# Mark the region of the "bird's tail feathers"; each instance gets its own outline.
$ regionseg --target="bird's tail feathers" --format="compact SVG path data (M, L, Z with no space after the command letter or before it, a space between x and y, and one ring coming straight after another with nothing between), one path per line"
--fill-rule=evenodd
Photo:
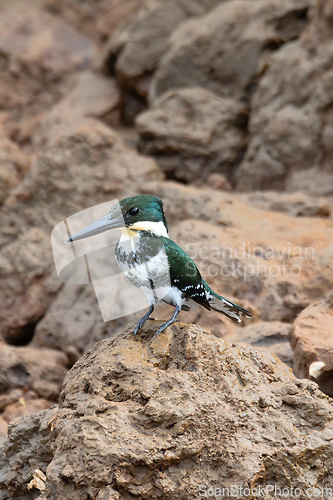
M238 322L242 321L243 317L252 318L251 312L237 305L221 296L217 295L205 282L205 287L207 291L207 298L209 302L210 307L214 310L222 313L233 320Z

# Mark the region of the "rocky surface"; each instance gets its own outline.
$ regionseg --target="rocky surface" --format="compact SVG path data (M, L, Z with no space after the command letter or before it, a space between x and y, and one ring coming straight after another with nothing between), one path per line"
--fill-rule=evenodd
M15 393L15 397L17 401L31 390L38 396L46 398L53 401L57 399L63 379L66 373L68 366L68 361L66 356L61 351L55 352L50 349L36 349L32 347L14 347L1 342L0 347L0 381L1 393ZM8 402L9 394L6 398Z
M279 359L292 368L293 366L293 351L290 344L290 337L292 329L292 325L287 323L277 322L279 321L265 322L258 321L253 324L249 324L243 328L238 328L231 333L227 333L223 338L228 342L242 342L254 346L257 350L261 351L274 353Z
M151 76L168 47L168 39L176 27L189 18L202 15L218 4L220 0L174 0L166 2L162 0L146 0L134 15L129 17L125 25L121 25L111 36L105 48L104 55L104 67L107 73L116 75L123 95L123 119L130 122L137 113L144 108L150 83Z
M66 376L59 407L19 421L10 428L8 440L3 445L5 460L0 479L9 491L12 498L31 499L36 490L27 490L36 468L47 476L40 484L43 499L119 499L141 498L190 499L198 497L200 484L215 488L236 484L256 488L270 484L288 488L329 487L332 464L333 403L318 390L313 382L296 380L288 367L269 353L260 353L247 345L227 343L194 325L176 324L159 335L153 335L159 323L151 322L136 338L132 334L133 325L110 339L103 340L86 353ZM13 474L14 465L25 461L20 476ZM26 444L27 428L32 438Z
M221 98L211 92L201 88L187 88L166 92L147 112L140 114L136 122L140 136L139 149L144 153L157 156L159 164L167 176L185 182L190 182L198 179L205 180L211 173L215 172L230 175L245 149L246 142L245 133L248 117L247 109L234 100Z
M30 166L31 160L29 154L24 154L14 142L5 137L4 131L0 129L0 147L1 153L0 162L0 206L6 199L10 191L14 189L22 180Z
M278 2L271 0L260 1L254 0L237 0L230 2L221 2L205 16L182 24L172 35L169 49L154 76L151 92L152 99L170 89L198 85L205 87L224 97L231 97L235 99L248 100L256 84L261 68L261 57L269 54L287 42L299 36L306 26L306 12L312 2L308 0L285 0Z
M299 40L284 46L271 57L260 81L252 102L253 113L250 118L249 129L252 137L244 160L237 174L237 187L241 189L266 188L299 190L314 176L323 176L324 182L313 188L312 192L317 190L316 194L331 194L331 182L327 185L327 180L332 178L332 131L331 108L333 98L331 80L332 76L330 64L332 57L332 45L328 33L332 25L332 2L319 1L311 11L311 22Z
M54 414L56 408L52 408L27 417L16 420L10 428L8 439L4 441L0 448L0 500L6 500L9 498L14 498L22 500L27 500L36 499L41 491L37 488L29 489L29 485L33 478L36 470L45 470L52 457L49 438L50 430L48 423Z
M311 378L312 373L310 368L313 363L318 362L322 362L319 373L313 377L324 391L331 396L333 396L333 341L332 337L333 327L333 295L331 292L326 298L316 303L311 304L299 314L294 323L294 327L291 336L291 343L295 353L295 359L294 370L296 375L301 378Z

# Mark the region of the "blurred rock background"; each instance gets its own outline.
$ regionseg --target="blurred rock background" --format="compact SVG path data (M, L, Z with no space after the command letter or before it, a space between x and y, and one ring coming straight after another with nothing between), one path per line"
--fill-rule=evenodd
M163 199L172 238L191 254L206 279L216 291L254 311L254 320L241 328L219 315L198 309L181 315L181 320L198 324L230 342L247 342L259 350L273 352L301 378L313 378L327 395L333 396L333 306L331 293L333 278L333 0L85 0L2 0L0 6L0 433L5 436L9 422L16 418L44 410L57 402L65 372L97 341L115 335L138 315L103 323L92 286L64 285L58 278L53 261L50 238L52 228L68 216L98 203L139 193L154 194ZM163 318L171 310L160 306L156 316ZM13 486L13 495L23 499L23 492ZM316 361L321 363L319 372L310 368ZM230 250L216 256L215 248Z

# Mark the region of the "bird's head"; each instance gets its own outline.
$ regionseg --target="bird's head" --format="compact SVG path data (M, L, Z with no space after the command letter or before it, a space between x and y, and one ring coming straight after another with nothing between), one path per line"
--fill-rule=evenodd
M108 230L117 229L121 229L131 231L148 231L158 236L167 236L167 224L164 213L162 201L158 197L147 195L138 195L126 198L114 205L108 215L86 227L70 237L66 242L76 241L85 238L102 233Z

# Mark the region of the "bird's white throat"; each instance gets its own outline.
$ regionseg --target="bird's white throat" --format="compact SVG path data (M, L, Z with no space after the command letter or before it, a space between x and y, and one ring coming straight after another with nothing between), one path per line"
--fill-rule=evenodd
M167 230L163 222L161 221L157 222L147 221L141 221L135 223L129 227L122 229L122 235L119 242L121 242L132 237L138 236L137 231L148 231L155 236L159 237L163 236L169 238Z

